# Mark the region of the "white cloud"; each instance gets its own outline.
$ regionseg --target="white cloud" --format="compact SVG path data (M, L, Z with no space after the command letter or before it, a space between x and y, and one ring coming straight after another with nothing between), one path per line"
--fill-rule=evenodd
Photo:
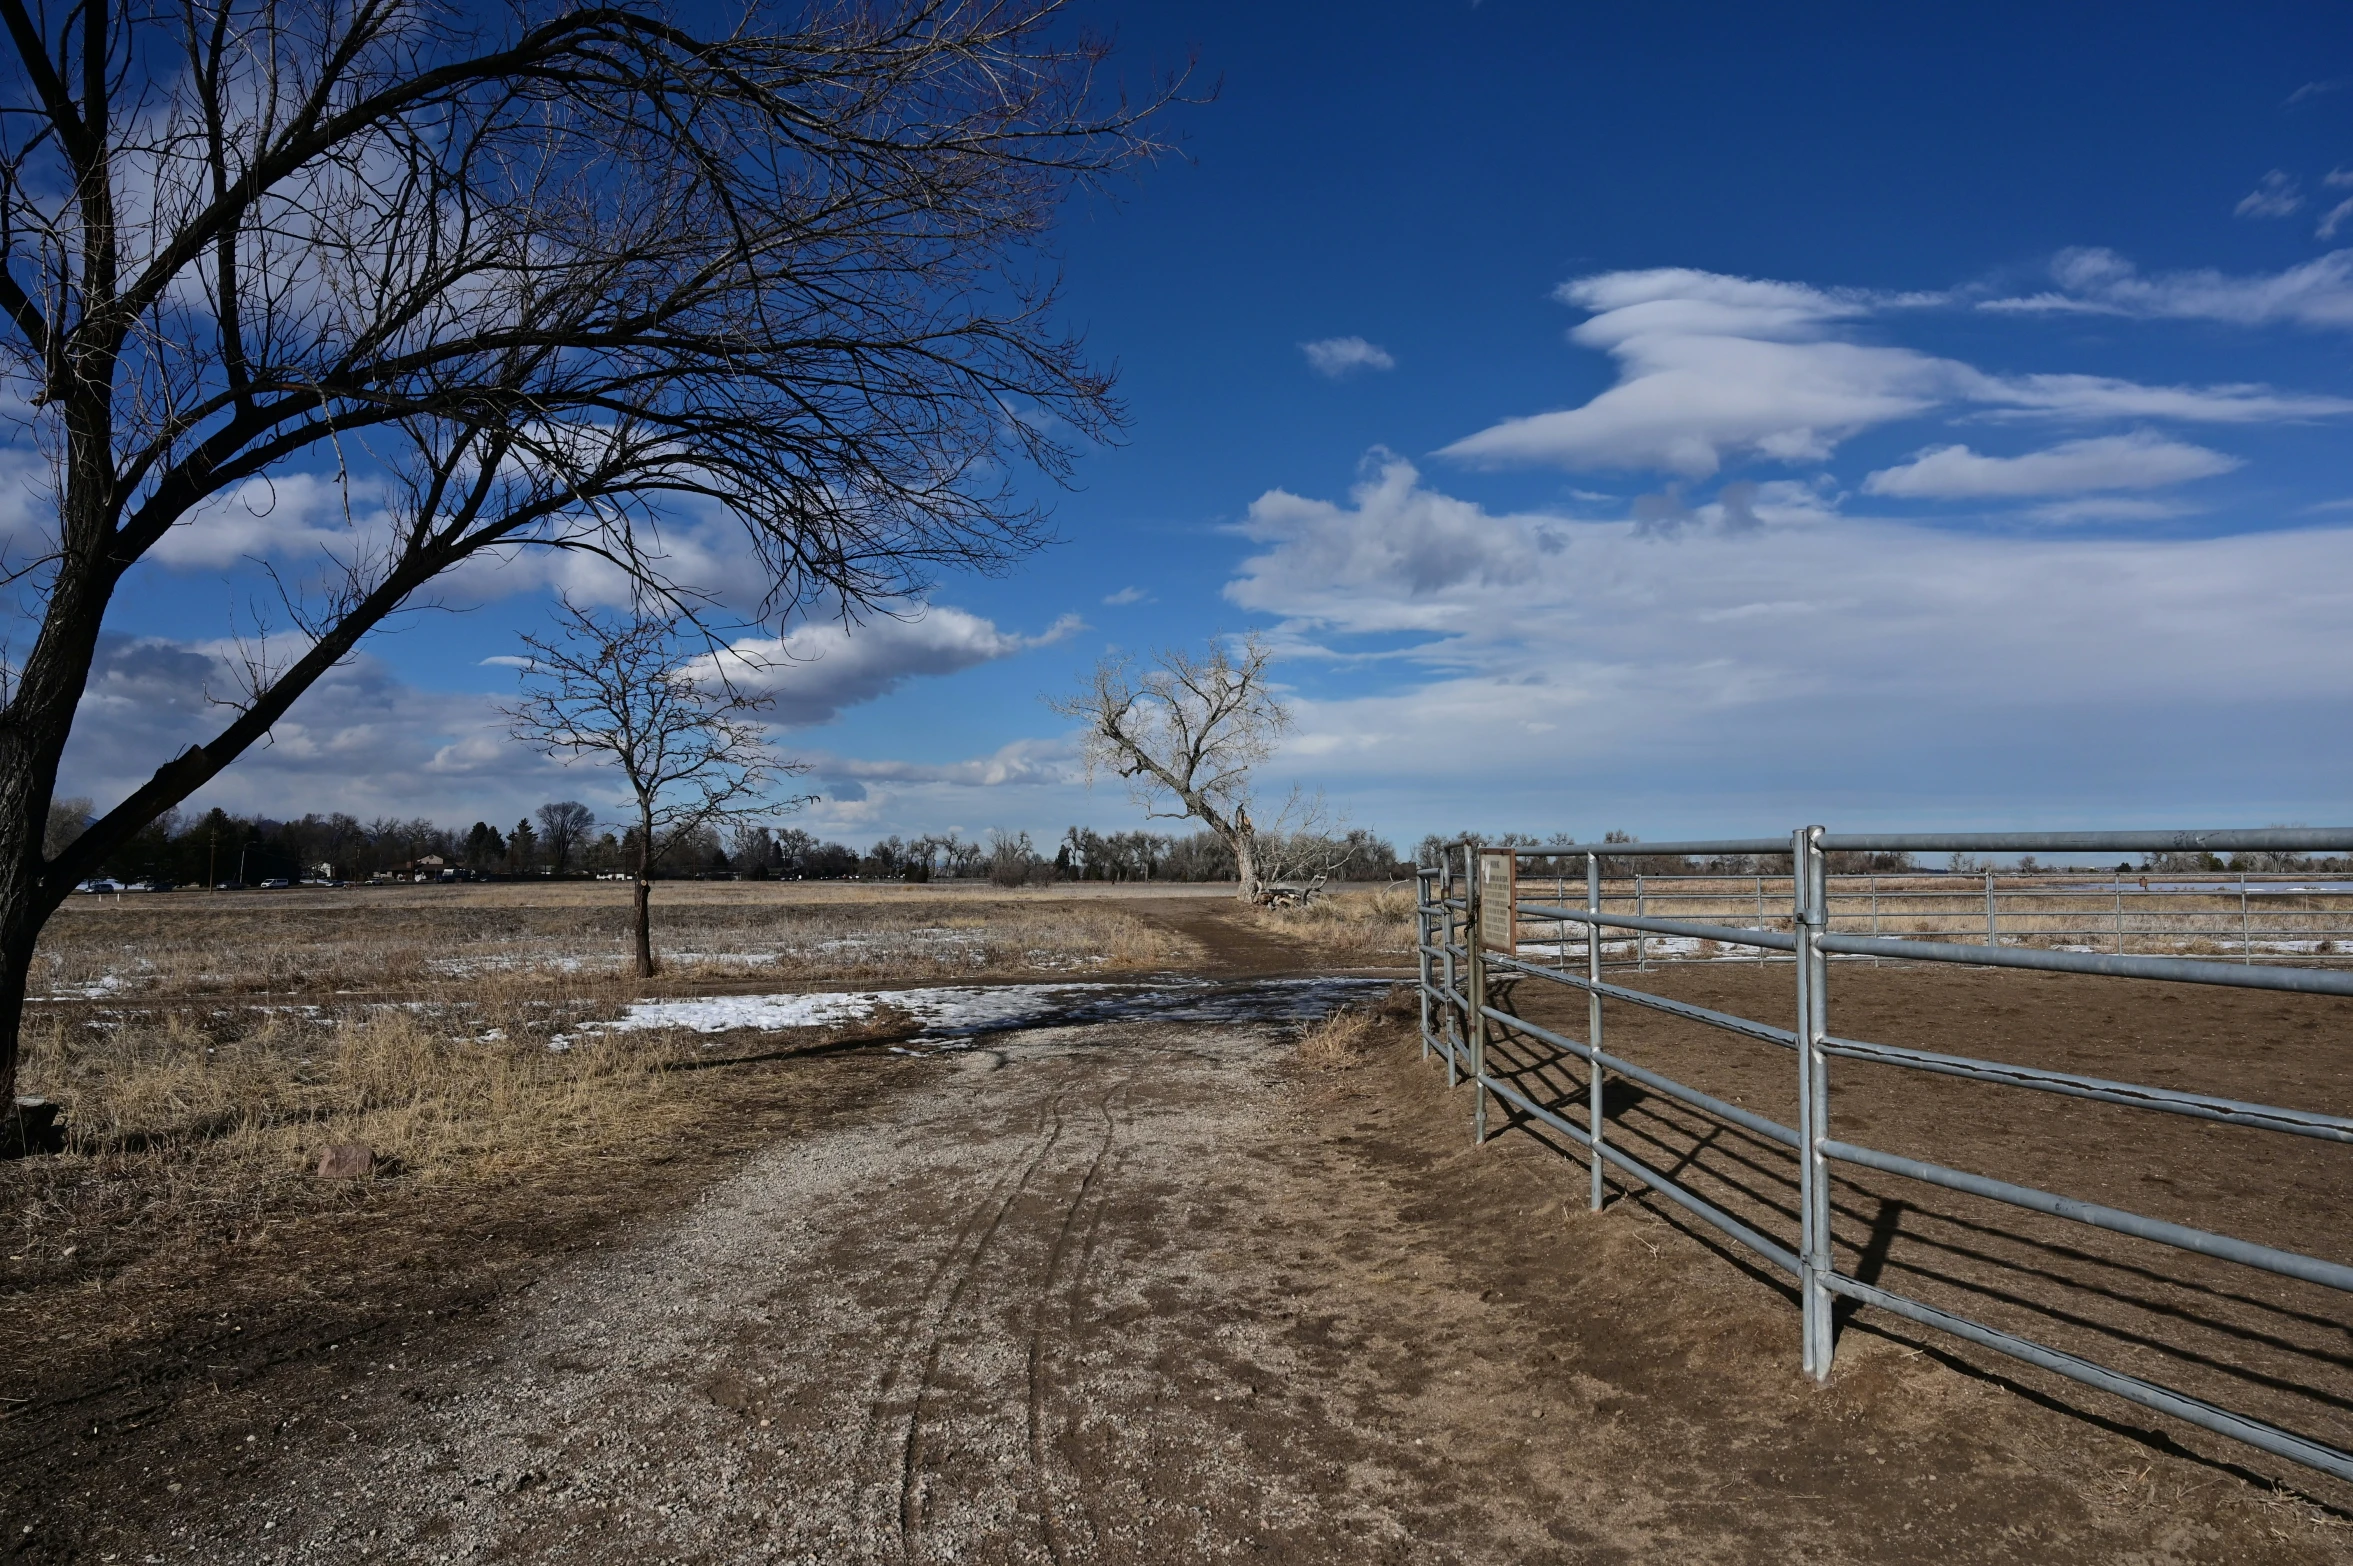
M819 780L846 780L860 783L935 784L964 789L1073 784L1082 778L1078 749L1065 738L1015 740L987 756L945 763L926 763L846 757L823 751L801 753Z
M1981 300L1979 309L2013 312L2072 312L2173 319L2208 319L2243 325L2285 324L2334 329L2353 328L2353 250L2339 250L2275 274L2235 277L2209 269L2145 275L2119 254L2099 247L2062 251L2051 267L2057 291Z
M2158 796L2160 820L2220 769L2245 771L2225 815L2260 820L2296 769L2267 773L2281 755L2272 728L2299 745L2348 708L2336 652L2353 605L2353 529L2335 527L2203 539L1971 534L1827 513L1799 485L1763 486L1751 503L1757 527L1697 526L1645 537L1634 524L1495 513L1431 489L1395 462L1338 504L1272 491L1250 513L1257 548L1226 589L1235 604L1277 617L1292 655L1348 656L1352 637L1376 635L1393 687L1377 695L1298 700L1299 733L1284 762L1383 824L1429 813L1432 789L1500 825L1587 830L1639 821L1595 819L1595 798L1646 799L1666 830L1785 827L1784 808L1923 819L1948 799L1997 793L2005 810L2116 820L2126 797ZM2219 755L2186 739L2252 699L2292 721L2248 720L2246 749ZM1434 534L1457 543L1444 570L1382 571L1377 562L1420 556ZM1711 798L1705 815L1681 812L1676 795ZM2178 754L2185 769L2168 773L2151 758Z
M1352 335L1301 343L1300 346L1312 370L1329 378L1338 379L1360 371L1386 371L1395 368L1395 359L1386 350L1359 336Z
M2014 498L2101 490L2162 487L2229 471L2241 465L2236 457L2141 431L2130 435L2075 440L2016 457L1985 456L1959 444L1926 450L1907 463L1870 473L1862 487L1869 494L1915 499Z
M1951 303L1945 295L1880 295L1677 269L1601 274L1563 284L1559 298L1594 312L1569 334L1575 343L1609 353L1619 362L1619 381L1580 407L1509 419L1444 447L1441 454L1480 464L1541 463L1570 468L1656 470L1701 480L1738 457L1816 464L1862 430L1958 407L1982 409L1981 416L2079 419L2156 418L2212 422L2263 421L2353 413L2353 399L2280 395L2258 385L2150 386L2109 377L2071 374L1992 375L1958 361L1905 348L1850 340L1866 318Z
M149 554L155 562L173 571L215 570L246 560L294 560L308 558L344 563L383 544L387 525L374 485L341 482L334 474L288 472L249 479L209 499L166 532Z
M1444 455L1483 464L1537 462L1573 468L1654 469L1705 478L1736 452L1788 461L1821 460L1841 441L1866 427L1926 413L1956 394L1963 367L1906 350L1837 341L1834 330L1874 309L1870 296L1682 269L1600 274L1561 285L1557 297L1594 313L1569 334L1578 344L1608 352L1620 362L1620 381L1582 407L1511 419L1445 447Z
M2339 91L2347 85L2345 79L2314 80L2301 85L2287 97L2286 103L2292 106Z
M1330 601L1378 619L1350 625L1358 630L1450 629L1464 595L1480 599L1536 574L1542 557L1558 549L1559 532L1546 517L1491 515L1476 505L1422 487L1412 465L1387 453L1374 453L1375 469L1350 492L1350 509L1274 489L1253 502L1240 529L1247 538L1275 548L1243 562L1243 576L1226 588L1226 596L1245 607L1295 615L1300 605Z
M619 807L619 781L594 766L560 764L511 739L495 695L424 691L406 683L378 659L363 653L304 694L268 737L196 796L194 804L281 815L342 810L358 816L428 816L447 824L507 818L554 796ZM186 746L210 740L232 718L241 650L231 644L109 635L103 639L64 764L62 788L112 804ZM948 673L1060 640L1082 627L1068 615L1037 637L1010 634L963 610L936 607L904 619L877 619L845 634L838 625L802 626L783 639L740 644L763 661L757 675L779 698L770 718L784 725L818 723L922 676ZM827 759L828 776L961 786L1058 779L1062 742L1030 741L1007 746L991 758L933 768ZM480 660L488 667L513 669L527 660L503 655Z
M740 638L724 657L731 680L774 697L768 720L790 728L825 723L850 706L884 696L918 677L946 675L1057 642L1083 628L1077 615L1064 615L1039 636L1025 636L1000 630L993 622L958 608L914 605L904 616L877 616L850 628L835 622L804 624L781 638Z
M2316 227L2315 237L2325 242L2334 239L2338 231L2348 218L2353 218L2353 198L2348 198L2326 212Z
M426 691L407 684L378 659L364 654L324 676L270 733L195 797L194 804L283 815L341 810L360 817L425 815L448 823L480 817L498 819L554 797L604 798L592 771L571 772L507 738L504 720L485 695ZM64 787L110 805L129 793L179 750L211 739L234 715L224 704L239 695L235 649L227 645L111 635L103 637L63 766Z
M2032 417L2061 419L2154 418L2193 423L2265 423L2342 416L2353 412L2353 398L2281 393L2255 383L2224 384L2201 387L2148 385L2109 377L2075 374L2032 374L1987 380L1975 393L1991 407L1977 417L1994 419Z
M2173 501L2120 497L2093 497L2051 503L2028 508L2023 514L2030 520L2056 524L2154 522L2192 514L2194 508Z
M2291 215L2304 204L2298 181L2284 171L2274 169L2266 174L2255 189L2237 203L2234 212L2238 217L2279 218Z
M1104 597L1101 601L1106 606L1123 606L1148 601L1149 595L1139 587L1131 585Z

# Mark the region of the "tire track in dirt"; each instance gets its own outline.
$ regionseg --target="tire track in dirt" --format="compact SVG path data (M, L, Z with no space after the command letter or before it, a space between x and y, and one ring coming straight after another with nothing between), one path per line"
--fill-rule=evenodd
M1064 1212L1031 1306L1027 1346L1026 1431L1035 1505L1038 1509L1042 1542L1058 1566L1070 1559L1069 1546L1062 1533L1058 1490L1067 1490L1086 1526L1085 1546L1096 1543L1097 1530L1084 1483L1059 1484L1056 1468L1071 1468L1064 1451L1049 1452L1045 1433L1046 1405L1054 1390L1046 1313L1083 1212L1087 1216L1077 1262L1064 1295L1063 1350L1073 1354L1080 1346L1089 1268L1105 1204L1102 1195L1106 1160L1115 1174L1119 1161L1111 1157L1118 1142L1119 1118L1112 1107L1115 1099L1123 1103L1132 1077L1123 1074L1099 1099L1096 1107L1104 1122L1101 1138Z
M892 1519L900 1559L912 1565L921 1510L922 1434L925 1401L936 1383L951 1324L997 1235L1063 1136L1065 1090L1051 1093L1038 1106L1038 1133L1025 1158L1006 1163L981 1200L973 1205L920 1293L912 1319L929 1323L918 1337L911 1337L894 1357L869 1406L866 1450L879 1446L888 1408L910 1365L920 1363L904 1422L898 1431L896 1464L881 1462L874 1466L896 1470L896 1504ZM878 1528L872 1532L878 1542L886 1531Z

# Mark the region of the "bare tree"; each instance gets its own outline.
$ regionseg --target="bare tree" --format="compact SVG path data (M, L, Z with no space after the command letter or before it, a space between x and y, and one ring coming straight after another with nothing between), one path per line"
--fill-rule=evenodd
M1136 802L1152 817L1199 819L1226 844L1236 860L1239 899L1256 901L1261 879L1260 828L1252 818L1252 769L1265 760L1290 722L1289 712L1268 688L1269 651L1253 636L1236 648L1216 639L1205 657L1174 649L1158 652L1141 672L1126 656L1106 657L1081 690L1071 696L1048 699L1054 712L1085 723L1088 770L1108 770L1127 780Z
M94 808L92 799L77 797L53 799L49 807L43 835L43 852L53 858L67 848L87 830Z
M586 805L576 801L559 801L542 805L535 813L541 842L553 870L559 874L567 870L575 853L597 823L593 811Z
M465 562L534 548L588 552L661 589L663 504L688 501L739 520L757 565L742 574L765 615L821 602L848 616L920 588L940 566L997 566L1035 546L1043 521L1015 489L1021 463L1061 479L1076 449L1118 427L1110 384L1052 324L1052 270L1035 259L1066 193L1152 151L1139 123L1169 95L1106 104L1094 77L1106 50L1063 25L1060 0L849 0L829 6L683 10L571 0L507 7L438 0L80 0L71 6L0 0L0 392L48 456L54 522L0 560L22 603L0 683L0 1095L11 1088L26 974L42 926L78 878L253 745L367 634ZM347 535L304 566L272 566L285 623L255 642L220 730L172 758L58 855L43 853L48 806L110 605L127 575L177 528L213 528L238 487L299 473L343 485Z
M739 875L748 874L754 879L767 879L777 854L774 833L768 825L751 822L739 822L730 828L727 851L731 866Z
M772 799L769 792L780 779L807 769L774 753L754 715L772 700L729 683L726 667L699 642L682 636L678 618L644 612L614 617L563 603L564 635L524 638L532 658L522 677L524 699L507 713L516 736L555 755L607 761L620 769L633 795L636 821L633 837L635 962L640 978L658 972L650 936L650 889L654 871L680 847L702 841L719 827L780 815L806 801Z

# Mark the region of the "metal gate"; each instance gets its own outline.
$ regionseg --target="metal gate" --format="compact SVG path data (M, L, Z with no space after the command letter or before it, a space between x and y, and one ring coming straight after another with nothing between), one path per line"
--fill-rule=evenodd
M1985 885L1988 944L1835 930L1825 856L1832 853L2079 854L2254 851L2332 852L2353 849L2353 829L1999 834L1834 834L1809 826L1784 839L1486 847L1470 840L1447 845L1439 865L1420 871L1417 919L1423 1052L1445 1055L1450 1080L1474 1085L1473 1137L1485 1140L1490 1096L1587 1149L1592 1208L1603 1207L1605 1168L1616 1168L1796 1279L1802 1304L1800 1363L1817 1380L1831 1370L1834 1297L1884 1310L2349 1481L2353 1454L2254 1418L1839 1272L1831 1232L1832 1164L1869 1169L2352 1293L2353 1267L1842 1140L1834 1132L1829 1062L1842 1058L2343 1144L2353 1142L2353 1118L1840 1037L1831 1031L1828 961L1835 957L2002 967L2353 997L2353 970L2257 964L2251 935L2238 961L2126 953L2120 882L2114 952L2002 944L1992 878ZM1798 1231L1792 1246L1733 1215L1613 1141L1604 1090L1613 1075L1794 1151L1798 1165ZM1605 1048L1605 1001L1651 1009L1795 1055L1799 1125L1791 1127L1611 1053ZM1649 937L1713 943L1793 964L1796 1031L1604 980L1605 931L1630 935L1634 964L1650 964ZM1636 881L1633 912L1604 912L1604 861L1730 856L1787 858L1787 873L1756 879L1756 925L1653 917L1647 887ZM1584 1062L1588 1094L1583 1123L1549 1109L1489 1069L1490 1030L1501 1025ZM1586 995L1586 1038L1576 1039L1490 1003L1490 979L1499 973L1566 986ZM1520 936L1529 923L1563 932L1545 961L1533 960ZM2291 958L2324 964L2337 947L2325 937ZM1551 866L1546 888L1523 885L1522 866ZM1582 904L1563 896L1575 865L1584 869ZM1583 973L1569 966L1569 929L1579 930ZM1768 881L1786 886L1779 907L1766 909ZM2239 883L2243 922L2252 929L2245 881Z

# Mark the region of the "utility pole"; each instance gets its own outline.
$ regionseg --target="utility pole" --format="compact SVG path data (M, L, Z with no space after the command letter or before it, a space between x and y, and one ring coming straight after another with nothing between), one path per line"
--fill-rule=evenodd
M208 872L206 880L207 890L217 889L217 825L208 831Z

